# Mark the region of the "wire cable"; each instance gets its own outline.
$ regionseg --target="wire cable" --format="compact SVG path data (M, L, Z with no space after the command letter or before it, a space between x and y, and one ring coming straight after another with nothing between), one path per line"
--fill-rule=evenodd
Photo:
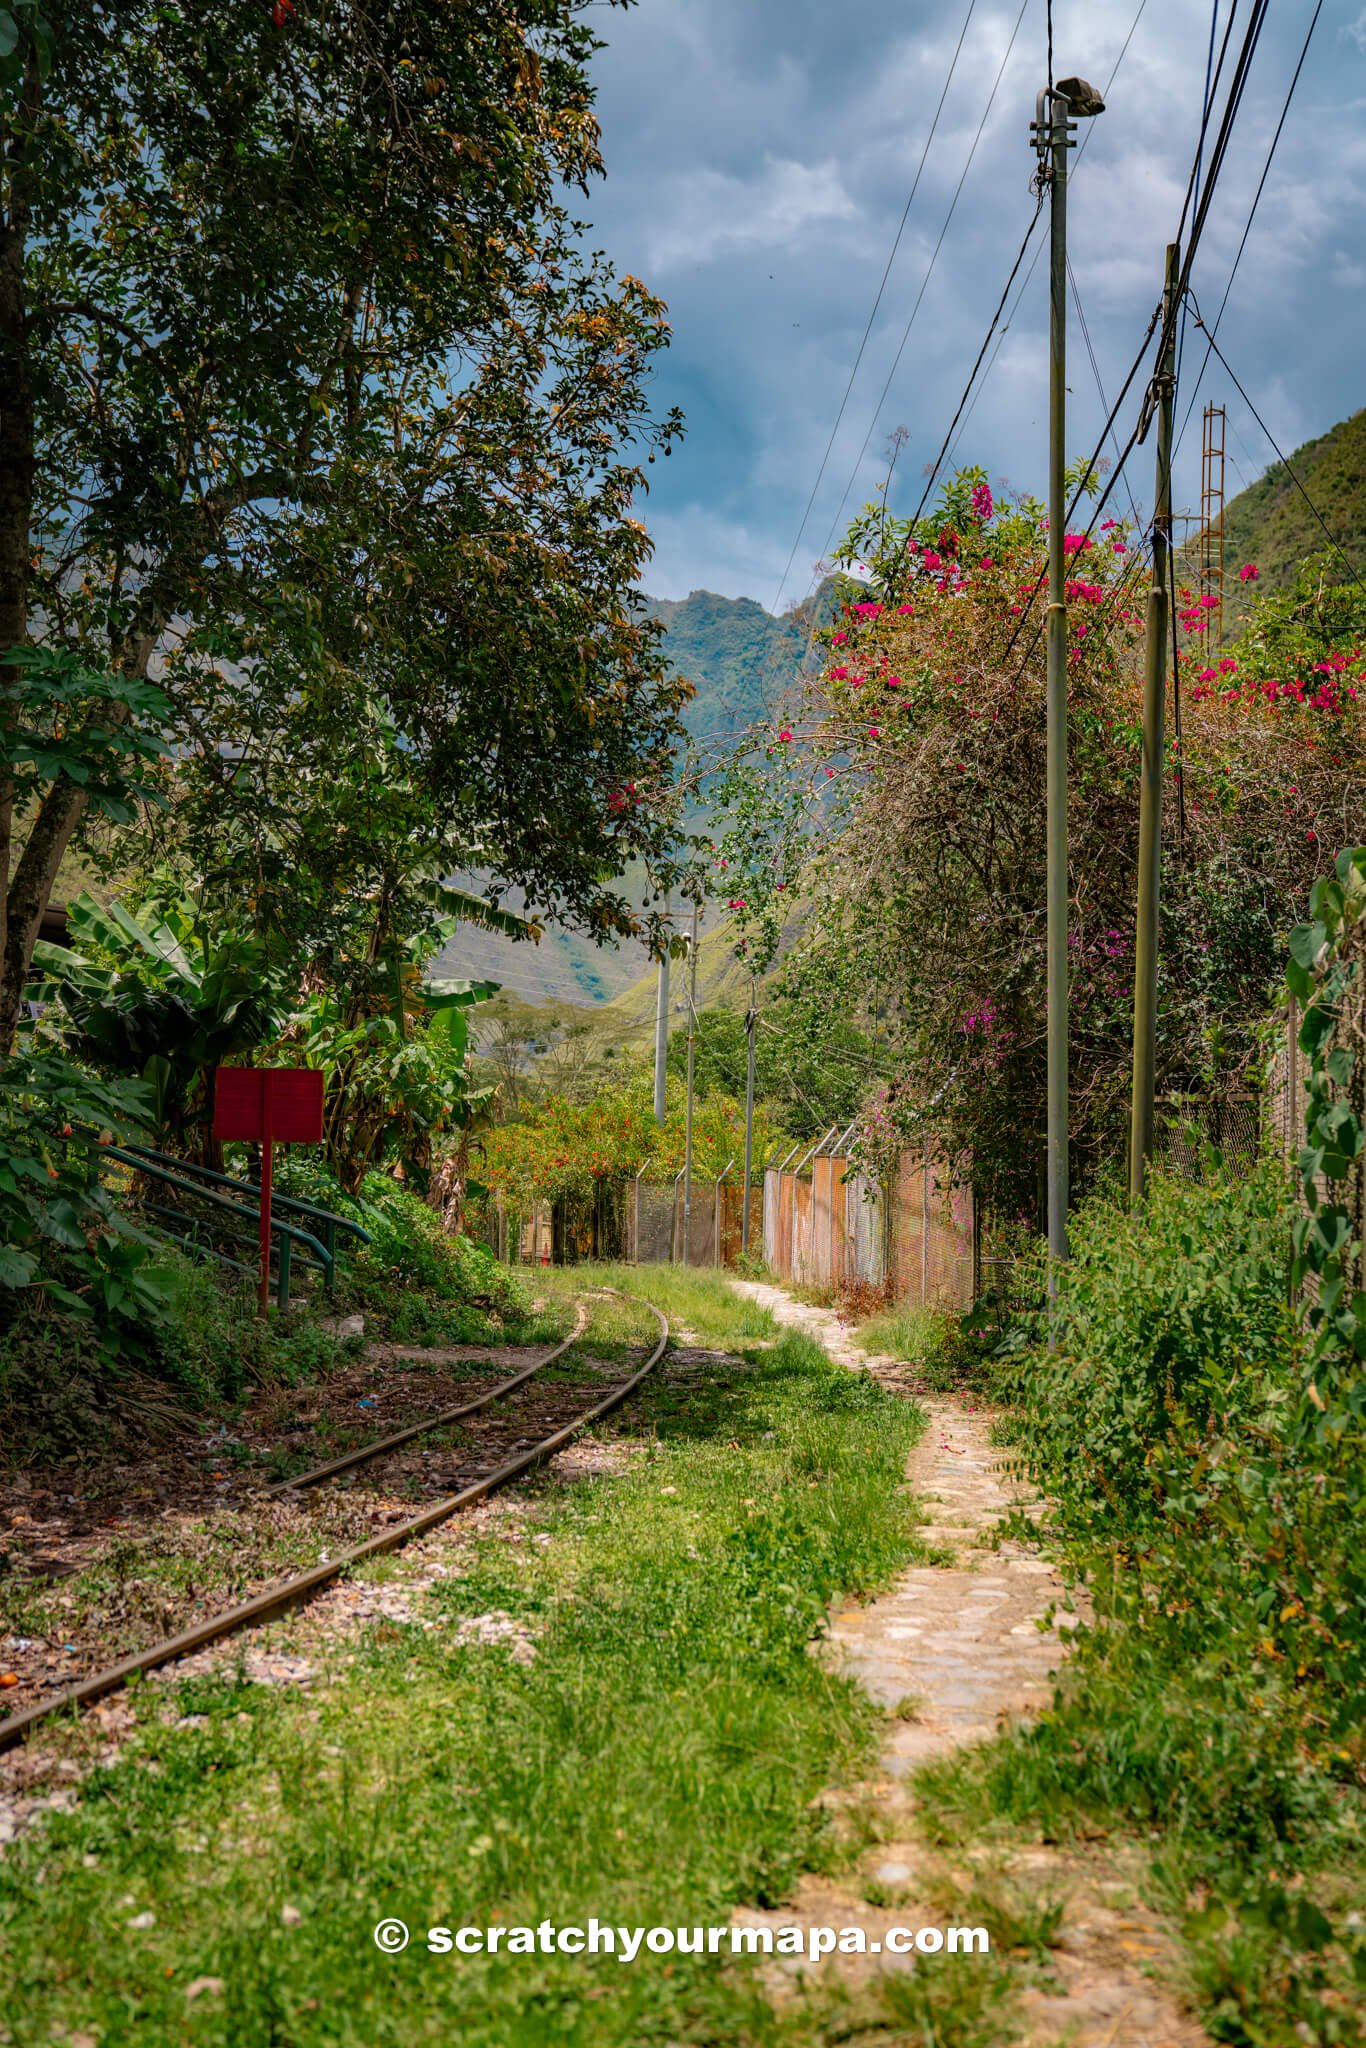
M1366 587L1352 562L1327 525L1318 507L1296 471L1281 450L1245 388L1211 335L1209 339L1210 346L1267 439L1282 467L1302 498L1331 547L1342 561L1353 581L1365 592ZM1202 331L1209 334L1192 294L1195 325Z
M959 441L967 427L983 390L990 379L1005 340L1019 312L1043 251L1044 244L1039 244L1017 294L1015 303L1001 329L989 362L967 409L947 457L951 464ZM1147 6L1147 0L1139 0L1139 4L1105 86L1103 97L1108 99ZM1095 123L1088 123L1078 146L1071 176L1075 176L1095 129Z
M877 402L862 444L832 522L822 554L828 553L866 453L882 409L913 329L955 212L1022 25L1030 0L1021 0L1021 5L1008 43L929 263Z
M813 485L771 609L776 613L830 457L884 294L952 82L977 1L970 0L945 81L877 291Z
M1041 193L997 305L944 440L929 473L911 523L912 534L946 455L954 432L963 413L984 358L994 336L1012 288L1042 212L1043 197Z
M1103 413L1108 413L1109 409L1096 353L1091 336L1070 256L1066 260L1066 268L1074 305L1087 352ZM1143 522L1126 475L1126 490L1135 527L1141 527ZM1119 448L1117 436L1112 428L1110 438L1118 458Z
M1231 81L1204 184L1194 208L1189 238L1170 306L1164 313L1165 294L1152 316L1137 358L1067 507L1064 519L1071 518L1091 477L1159 320L1163 325L1157 353L1159 363L1166 350L1171 323L1177 319L1189 282L1190 271L1206 224L1265 19L1269 0L1255 0ZM1084 539L1089 540L1133 449L1146 431L1155 385L1150 381L1146 403L1085 530ZM1015 680L1022 678L1043 629L1039 622ZM1026 607L1004 653L1008 660L1030 614ZM1181 217L1184 223L1196 182L1193 164ZM1205 108L1197 150L1201 150L1209 122L1210 110ZM1235 18L1231 15L1226 31L1225 48Z
M1175 445L1178 450L1183 440L1207 370L1214 339L1218 332L1269 175L1294 96L1322 10L1323 0L1317 1L1268 151L1219 308L1212 329L1206 330L1209 341Z

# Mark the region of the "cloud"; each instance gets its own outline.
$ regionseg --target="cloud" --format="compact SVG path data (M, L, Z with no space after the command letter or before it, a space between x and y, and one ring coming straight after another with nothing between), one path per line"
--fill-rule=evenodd
M1019 11L1019 0L979 0L825 470L816 483L957 42L963 11L934 0L865 0L857 18L817 0L656 0L604 23L612 42L595 63L608 178L591 195L594 242L669 298L673 340L656 373L656 399L685 408L689 433L671 463L655 466L644 515L657 544L646 586L668 596L702 585L771 603L795 542L788 596L801 593L830 533L883 482L887 434L903 421L911 434L891 487L894 510L914 509L1031 214L1034 159L1027 132L1043 70L1041 6L1032 0L900 365L881 395ZM1276 434L1315 435L1366 402L1353 320L1324 317L1333 293L1366 285L1366 132L1355 115L1366 96L1366 8L1342 33L1316 35L1231 289L1219 343ZM1083 127L1069 182L1072 263L1107 405L1122 387L1161 289L1165 243L1176 233L1200 122L1209 11L1179 0L1055 0L1055 71L1087 75L1106 93L1107 113ZM1047 264L1041 253L1021 270L1019 307L959 439L956 458L1041 490L1047 433ZM1221 303L1307 26L1307 9L1270 10L1192 280L1207 317ZM1199 407L1222 401L1254 467L1272 452L1215 360L1199 379L1204 352L1189 328L1180 401L1195 422L1177 452L1178 502L1199 494ZM1070 453L1090 452L1105 415L1074 307L1069 309ZM1132 485L1141 504L1152 491L1151 454L1136 457ZM1145 378L1138 377L1120 427L1125 441Z
M734 251L759 248L778 259L809 229L828 222L853 220L858 212L842 181L838 167L830 159L814 164L767 156L756 176L746 179L706 167L687 182L668 218L660 223L650 245L651 262L664 276L683 263L702 264Z

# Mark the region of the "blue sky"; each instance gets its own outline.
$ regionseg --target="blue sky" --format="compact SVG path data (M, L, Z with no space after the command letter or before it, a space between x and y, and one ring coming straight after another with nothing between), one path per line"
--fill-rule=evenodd
M829 465L800 542L797 533L966 14L969 0L645 0L627 12L601 5L590 17L607 44L594 66L608 175L589 196L593 241L668 300L675 339L657 374L658 401L684 407L689 435L667 464L656 463L644 515L657 546L645 587L668 598L702 587L774 604L793 542L798 544L781 603L804 596L851 479L850 505L867 499L885 474L887 437L900 424L910 431L891 490L895 509L914 507L1031 214L1029 124L1044 71L1044 0L1028 0L953 221L885 401L877 403L1020 11L1020 0L976 0L951 88ZM1220 332L1220 345L1286 452L1366 403L1362 334L1366 270L1366 11L1357 0L1327 0ZM1136 19L1138 25L1071 185L1071 256L1106 395L1113 400L1161 288L1164 245L1175 230L1197 131L1213 0L1062 0L1055 0L1055 75L1082 74L1103 88ZM1205 310L1217 309L1312 9L1311 0L1274 0L1192 282ZM999 479L1042 490L1046 443L1046 262L1041 259L957 452ZM1229 495L1262 473L1273 451L1216 362L1199 397L1229 402ZM1104 416L1075 314L1069 309L1070 452L1088 452ZM1200 404L1177 457L1177 506L1198 505ZM1129 479L1141 507L1152 495L1151 442L1132 458ZM1189 337L1179 421L1203 350Z

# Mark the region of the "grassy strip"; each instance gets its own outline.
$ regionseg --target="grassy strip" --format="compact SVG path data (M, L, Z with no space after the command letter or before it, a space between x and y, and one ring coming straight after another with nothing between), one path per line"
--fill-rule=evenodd
M465 1570L427 1595L433 1628L384 1621L354 1640L354 1661L313 1698L217 1679L182 1684L174 1726L165 1700L144 1708L123 1759L88 1782L78 1811L53 1816L0 1865L0 1933L12 1985L0 2022L18 2048L82 2032L105 2043L447 2043L523 2048L525 2044L816 2041L818 2021L773 2014L746 1968L693 1958L453 1957L378 1954L370 1929L388 1915L413 1925L722 1923L735 1903L777 1904L802 1869L830 1867L843 1852L816 1795L872 1760L878 1718L864 1697L806 1653L831 1598L874 1589L916 1551L901 1475L920 1417L872 1383L838 1370L804 1337L784 1336L710 1277L634 1272L629 1279L709 1342L762 1348L689 1360L617 1425L643 1443L616 1476L544 1487L534 1507L537 1542L508 1526L456 1553ZM503 1647L454 1640L461 1621L506 1615L535 1657L520 1663Z
M1098 1621L1078 1634L1056 1705L1034 1725L921 1774L922 1810L940 1843L976 1842L993 1830L1044 1838L1127 1836L1147 1851L1152 1902L1169 1914L1183 1941L1188 1986L1212 2039L1245 2048L1361 2043L1366 1956L1360 1921L1366 1898L1366 1755L1348 1640L1324 1628L1318 1653L1293 1633L1333 1612L1341 1576L1331 1508L1343 1463L1360 1455L1360 1431L1340 1445L1282 1448L1300 1374L1298 1327L1286 1310L1284 1197L1271 1171L1224 1186L1194 1186L1157 1177L1144 1210L1095 1200L1078 1214L1052 1349L1020 1353L996 1380L1013 1401L1012 1435L1052 1508L1052 1538L1068 1574L1086 1582ZM1298 1572L1312 1590L1295 1599Z

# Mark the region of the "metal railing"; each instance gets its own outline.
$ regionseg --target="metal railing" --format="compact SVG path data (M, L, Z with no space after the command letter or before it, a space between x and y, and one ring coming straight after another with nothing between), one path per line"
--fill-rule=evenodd
M109 1144L98 1147L97 1162L114 1161L209 1208L210 1217L196 1216L163 1201L143 1203L144 1214L156 1218L161 1234L233 1270L249 1273L256 1269L213 1240L215 1223L232 1244L238 1237L253 1243L258 1229L259 1183L226 1175L146 1146ZM371 1242L369 1232L352 1220L297 1197L275 1194L272 1198L272 1224L277 1303L281 1312L288 1311L296 1250L302 1265L321 1272L329 1295L335 1288L338 1235L350 1235L364 1244ZM317 1232L286 1221L277 1211L305 1218L317 1226Z

